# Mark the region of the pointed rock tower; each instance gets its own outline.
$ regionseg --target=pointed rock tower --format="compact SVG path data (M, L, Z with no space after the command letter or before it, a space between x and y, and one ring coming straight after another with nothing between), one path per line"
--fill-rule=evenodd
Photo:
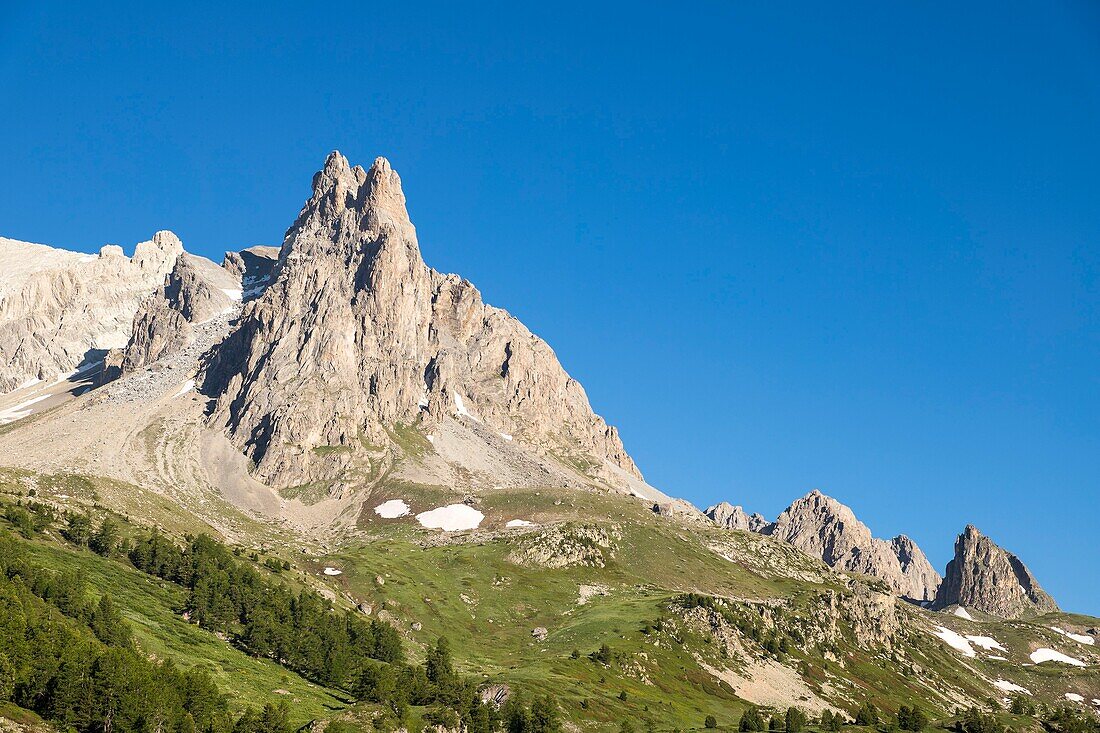
M448 419L477 424L541 454L580 456L574 463L640 476L614 428L592 412L583 388L564 371L550 347L504 310L485 305L476 287L458 276L440 274L424 264L397 173L383 157L365 171L334 151L313 179L312 194L286 235L269 285L260 297L245 305L239 327L219 348L205 369L203 392L216 398L211 417L254 462L256 475L272 486L285 487L346 476L355 465L355 455L366 447L393 444L395 426Z
M1013 618L1058 611L1057 603L1039 585L1036 579L1019 558L997 545L972 525L968 525L956 540L954 557L948 564L945 576L937 594L933 608L940 609L955 605L977 610L1002 618Z

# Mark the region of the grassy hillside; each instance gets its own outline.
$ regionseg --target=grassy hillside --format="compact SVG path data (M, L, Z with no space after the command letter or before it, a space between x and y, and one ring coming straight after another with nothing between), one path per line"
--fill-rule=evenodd
M851 717L868 701L887 714L917 703L937 720L948 721L958 707L996 705L1008 697L993 684L1000 679L1029 689L1029 699L1052 704L1066 703L1065 693L1082 695L1084 710L1100 695L1098 653L1050 629L1100 625L1088 617L1057 615L1024 621L967 620L918 608L892 598L875 581L839 574L771 538L657 516L635 498L593 492L497 491L476 502L485 519L476 531L453 533L423 530L413 516L383 520L372 509L387 499L405 499L413 514L462 499L442 488L390 482L364 504L356 530L331 553L304 552L287 530L263 526L238 537L241 558L290 564L279 582L320 591L343 608L358 608L399 628L412 661L420 661L439 637L449 638L458 670L483 682L503 684L528 696L550 694L566 720L583 728L617 728L624 719L639 728L694 730L712 715L721 728L733 727L749 706L762 705L770 716L792 704L813 711L827 707ZM258 659L182 618L185 590L128 566L70 546L52 527L23 540L42 568L78 570L90 596L109 594L133 626L138 645L146 653L186 666L203 665L238 706L283 699L291 703L293 722L361 716L372 707L311 683L268 659ZM10 473L0 485L0 504L30 500L28 486L35 486L35 500L102 516L93 479L82 477L27 477ZM939 625L969 637L994 639L998 649L973 644L974 656L965 656L934 635ZM167 502L155 516L169 519L161 526L175 537L204 527L188 523L186 510ZM1083 660L1085 668L1030 663L1030 652L1044 646ZM145 530L135 520L121 530L135 536ZM414 708L410 718L414 727L427 711ZM1013 728L1026 729L1035 719L1022 717ZM506 528L511 520L530 522L530 526ZM155 504L159 496L132 499Z

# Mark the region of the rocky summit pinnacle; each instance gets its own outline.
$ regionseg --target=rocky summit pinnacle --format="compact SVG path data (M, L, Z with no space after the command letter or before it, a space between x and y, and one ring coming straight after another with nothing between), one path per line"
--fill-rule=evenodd
M1018 618L1023 616L1058 611L1058 607L1053 598L1043 591L1036 579L1019 558L1000 547L971 524L956 538L954 558L948 563L945 577L935 599L934 608L940 609L955 605L977 610L1002 618Z
M287 232L267 290L244 308L238 329L214 352L203 373L203 390L216 399L210 418L253 460L258 478L282 488L319 480L335 480L350 470L361 449L394 443L394 426L451 420L498 435L546 455L566 455L587 474L610 471L636 478L639 474L615 430L592 411L583 388L564 371L550 347L507 312L485 304L471 282L430 269L422 259L415 230L407 212L400 178L385 158L377 158L369 169L351 165L336 151L313 178L312 194Z
M815 489L792 504L770 525L762 530L822 560L833 568L865 574L882 579L898 594L917 601L933 600L941 578L914 542L903 535L888 541L873 537L868 527L857 519L850 508Z

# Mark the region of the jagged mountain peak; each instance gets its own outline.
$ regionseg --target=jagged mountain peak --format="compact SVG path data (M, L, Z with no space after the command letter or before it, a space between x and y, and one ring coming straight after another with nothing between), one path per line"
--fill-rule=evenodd
M385 157L377 157L369 169L350 165L347 159L337 151L333 151L326 159L324 167L313 176L312 195L303 207L298 219L287 233L286 241L293 241L291 236L314 227L358 226L364 231L375 231L386 224L411 233L413 229L407 210L400 177Z
M739 505L734 505L724 501L715 505L708 507L704 513L707 517L719 525L728 529L736 529L760 532L770 524L760 513L749 514Z
M1031 614L1040 614L1059 610L1055 600L1040 587L1036 578L1018 557L999 546L972 524L968 524L956 539L954 557L948 564L945 576L932 606L937 609L958 605L1003 618L1016 618Z
M238 274L207 259L181 251L160 288L143 300L134 318L131 336L125 348L112 350L105 358L102 381L106 382L136 371L179 351L195 340L194 327L232 313L243 296Z
M880 578L901 595L920 601L932 600L941 579L917 545L903 535L888 541L874 537L868 527L856 517L850 507L816 489L790 505L766 531L818 557L831 566Z
M271 284L261 297L245 306L240 326L210 360L203 378L204 390L217 400L211 416L255 462L258 476L277 487L348 476L361 446L391 444L393 425L425 421L437 426L449 419L511 445L522 445L599 480L641 479L615 430L593 413L582 387L565 373L550 347L505 311L485 304L475 286L457 276L440 274L424 264L397 173L383 157L364 170L334 151L314 178L311 194L285 238Z

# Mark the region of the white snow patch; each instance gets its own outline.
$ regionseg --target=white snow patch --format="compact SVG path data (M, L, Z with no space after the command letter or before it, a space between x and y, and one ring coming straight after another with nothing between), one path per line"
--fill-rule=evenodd
M998 679L992 684L997 688L1006 692L1021 692L1029 695L1032 693L1026 688L1006 680Z
M967 635L965 638L971 643L987 651L995 649L1007 652L1007 650L1001 644L991 637L983 636Z
M518 519L514 519L508 521L505 526L509 528L534 526L534 523L527 520Z
M427 528L441 529L445 531L458 531L476 528L484 518L484 513L465 504L452 504L421 513L416 516L421 525Z
M1055 661L1074 666L1083 667L1088 666L1084 662L1049 648L1040 648L1030 654L1030 658L1034 663L1039 664L1048 661Z
M237 301L241 301L243 297L243 291L240 289L228 289L222 288L222 292L226 295L232 300Z
M506 441L510 442L513 440L513 436L512 436L503 432L499 433L500 437L504 439Z
M427 440L434 445L435 437L434 435L427 435Z
M18 386L15 390L20 390L35 386L43 381L36 377L27 380Z
M1092 698L1092 703L1097 706L1100 706L1100 699L1094 698L1093 700Z
M963 636L943 626L935 626L934 635L940 638L947 644L967 657L975 657L976 653L967 639Z
M455 390L453 394L455 406L455 413L460 416L464 416L476 421L477 419L466 407L462 396Z
M419 399L417 403L418 408L424 410L428 409L429 405L429 401L427 392L425 391Z
M178 398L183 396L195 388L195 380L191 379L186 381L172 397L173 399Z
M1094 645L1095 641L1094 637L1088 635L1072 633L1059 627L1052 626L1051 629L1057 633L1065 636L1086 645Z
M333 567L326 567L323 569L323 573L328 576L337 576L343 574L343 571Z
M383 518L390 519L407 516L410 512L410 508L403 499L393 499L385 502L377 506L374 510L376 514Z
M986 658L989 660L1003 661L1007 661L1009 660L1005 657L991 655Z
M1083 703L1084 701L1084 697L1078 693L1066 692L1064 695L1066 699L1074 702Z
M33 412L32 406L53 396L52 394L46 394L23 402L5 410L0 410L0 425L10 423L28 416Z
M954 615L964 619L973 621L972 617L963 606L958 606L953 611Z

